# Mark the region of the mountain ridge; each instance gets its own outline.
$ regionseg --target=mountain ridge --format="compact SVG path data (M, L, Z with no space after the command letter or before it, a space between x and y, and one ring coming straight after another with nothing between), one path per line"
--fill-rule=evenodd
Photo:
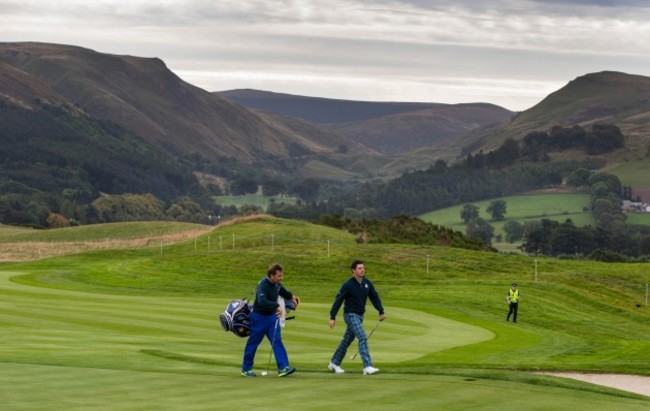
M166 67L163 61L157 58L145 58L104 54L80 47L28 42L24 43L0 43L0 61L34 77L47 84L67 101L93 116L117 122L144 139L177 154L196 153L200 155L233 157L247 162L276 157L289 157L291 152L309 141L309 145L298 150L307 153L329 153L336 150L326 141L312 141L310 133L297 134L294 128L291 132L276 118L264 117L222 98L183 81Z

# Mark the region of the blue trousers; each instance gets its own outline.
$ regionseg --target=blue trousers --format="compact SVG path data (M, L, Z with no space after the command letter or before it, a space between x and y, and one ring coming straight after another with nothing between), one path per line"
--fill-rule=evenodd
M347 326L344 335L330 361L336 365L340 365L344 358L349 347L356 337L358 341L359 352L364 368L372 365L371 357L370 357L366 333L362 326L363 316L351 313L344 313L344 320Z
M253 369L255 354L265 335L270 342L274 342L272 348L278 369L279 370L283 369L289 366L289 361L287 352L283 344L281 334L281 328L275 314L268 316L263 315L252 312L250 318L250 333L244 350L244 354L242 366L242 371L248 371Z

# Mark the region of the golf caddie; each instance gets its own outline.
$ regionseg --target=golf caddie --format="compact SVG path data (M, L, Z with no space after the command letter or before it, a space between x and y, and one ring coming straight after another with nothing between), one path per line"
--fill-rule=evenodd
M365 267L363 261L357 259L351 263L352 277L343 283L336 296L330 311L329 328L334 328L336 321L336 315L344 302L344 320L347 326L345 333L330 361L328 369L337 374L344 373L341 364L349 347L356 337L358 341L359 352L363 365L363 375L369 375L377 373L379 369L373 367L368 345L368 338L362 326L367 298L379 313L379 321L384 321L386 317L380 297L371 281L365 277Z
M254 360L256 351L265 335L269 341L276 361L279 376L284 377L294 373L296 369L290 366L287 352L282 341L280 319L282 308L278 302L279 296L292 302L296 308L301 300L282 285L283 275L283 268L278 264L273 264L268 268L267 275L257 285L253 307L250 317L250 334L245 346L241 374L247 377L255 377L256 375L253 371Z

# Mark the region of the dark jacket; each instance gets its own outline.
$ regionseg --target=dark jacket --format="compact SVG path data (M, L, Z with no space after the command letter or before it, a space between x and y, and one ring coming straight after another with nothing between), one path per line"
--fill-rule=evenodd
M371 281L364 277L360 284L355 277L352 277L344 282L337 294L330 311L330 319L334 319L344 301L344 313L354 313L360 315L364 315L367 298L370 298L373 305L378 311L380 315L384 314L384 309L380 298Z
M280 284L282 283L272 284L268 277L264 277L259 283L256 289L256 297L253 306L253 312L264 315L271 315L275 314L279 305L277 301L280 294L284 299L289 300L293 298L293 294L285 288Z

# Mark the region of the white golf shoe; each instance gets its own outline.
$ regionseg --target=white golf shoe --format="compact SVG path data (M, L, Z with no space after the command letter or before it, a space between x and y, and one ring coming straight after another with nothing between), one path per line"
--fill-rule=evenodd
M379 369L370 366L363 368L363 374L366 375L370 375L375 374L379 372Z
M345 372L341 367L335 364L330 362L328 366L328 369L336 374L341 374Z

